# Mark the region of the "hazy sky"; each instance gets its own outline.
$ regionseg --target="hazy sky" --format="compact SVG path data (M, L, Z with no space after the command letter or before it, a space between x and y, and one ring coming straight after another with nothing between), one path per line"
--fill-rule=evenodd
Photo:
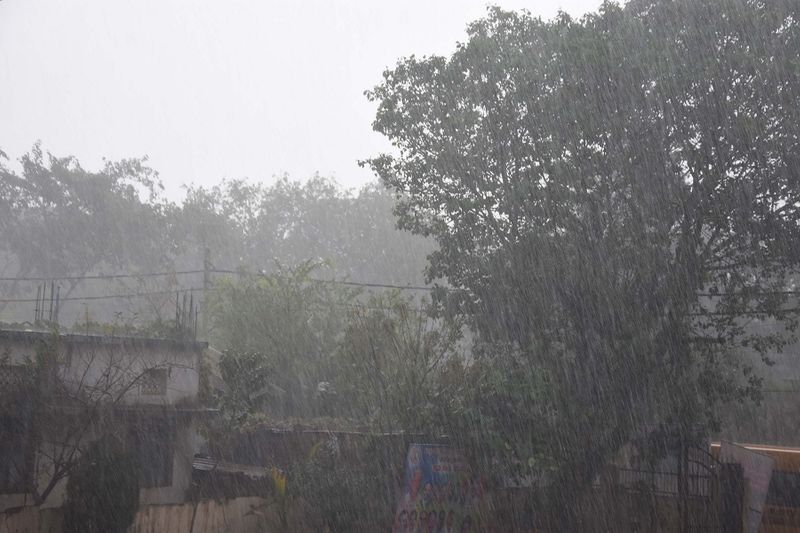
M384 150L388 143L370 128L375 110L362 93L379 82L382 71L404 55L448 54L464 36L467 23L485 14L486 0L208 0L1 0L0 5L0 148L15 160L41 138L45 148L58 155L76 154L86 168L95 168L104 156L111 159L146 155L160 173L171 197L180 198L182 183L213 184L228 176L269 182L283 172L302 180L317 171L353 188L374 179L368 170L358 168L356 161ZM601 0L498 0L495 4L514 9L525 8L548 19L560 8L576 16L597 8Z

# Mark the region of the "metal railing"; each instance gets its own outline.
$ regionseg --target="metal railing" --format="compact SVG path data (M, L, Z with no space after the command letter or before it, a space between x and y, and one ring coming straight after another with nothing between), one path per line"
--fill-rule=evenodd
M655 494L670 495L679 495L679 477L677 473L618 468L616 484L629 490L634 490L650 492ZM689 472L687 476L688 480L688 496L711 497L712 478L710 474Z

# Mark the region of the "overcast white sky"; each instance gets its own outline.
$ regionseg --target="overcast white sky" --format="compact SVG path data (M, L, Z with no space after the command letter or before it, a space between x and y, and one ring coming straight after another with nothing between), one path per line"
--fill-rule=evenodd
M349 187L357 187L373 179L368 170L358 168L356 161L385 150L387 142L370 128L375 108L362 94L378 82L383 70L405 55L448 54L465 35L466 24L484 14L487 3L515 9L523 8L549 19L560 8L576 16L597 8L601 0L335 0L1 0L0 5L0 148L15 160L41 138L45 148L58 155L75 154L86 168L96 168L104 156L111 159L147 155L160 174L172 199L182 198L181 183L212 185L225 177L270 182L282 172L302 180L317 172L330 176Z

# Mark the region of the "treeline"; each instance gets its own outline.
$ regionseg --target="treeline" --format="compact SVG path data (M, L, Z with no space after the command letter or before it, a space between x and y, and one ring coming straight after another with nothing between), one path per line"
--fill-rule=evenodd
M462 330L460 321L434 317L429 301L394 291L366 293L362 290L333 283L320 283L313 280L316 264L307 263L301 267L267 276L243 280L229 279L218 284L210 302L215 345L224 349L219 361L220 374L225 384L224 392L216 396L225 422L236 427L267 421L273 425L295 420L307 425L318 419L336 420L333 428L367 428L385 431L437 431L437 402L455 394L455 389L442 381L444 375L463 369Z
M20 159L20 171L12 170L4 153L0 163L0 322L33 322L37 289L47 289L48 306L51 279L61 302L58 319L65 326L116 323L118 327L168 321L174 318L176 291L209 287L210 280L201 270L241 270L253 273L267 273L313 260L321 263L315 274L324 278L402 285L423 283L426 257L434 248L431 241L396 229L392 210L395 198L380 185L368 185L357 191L346 190L332 180L317 175L303 183L284 177L267 186L242 180L225 181L215 187L187 186L185 200L179 204L165 197L158 173L141 158L106 162L102 169L86 170L76 158L51 155L38 144ZM131 273L131 277L96 278ZM177 275L150 275L173 272Z
M530 484L530 504L553 514L553 531L589 531L577 503L623 446L638 445L651 469L667 454L687 462L687 449L721 428L721 412L760 398L764 362L793 344L798 325L795 282L800 260L800 64L800 15L795 1L708 0L632 0L622 7L609 2L577 22L563 13L550 22L497 8L469 26L467 38L451 56L402 59L368 95L379 107L373 127L397 148L366 162L395 196L374 187L350 195L319 177L301 186L284 180L268 188L237 181L213 189L190 188L182 206L163 199L156 174L137 159L111 163L99 172L85 172L74 159L45 157L38 145L24 159L21 175L3 169L0 196L3 267L11 276L52 277L114 271L201 270L184 278L117 280L129 290L154 285L209 284L202 272L246 268L251 274L214 279L211 332L222 353L220 369L227 391L216 398L226 421L239 425L267 418L334 417L373 427L443 433L469 451L471 462L497 486ZM446 279L451 290L435 290L435 311L414 296L362 291L316 279L333 277L401 284L418 282L429 252L428 276ZM474 334L467 359L458 352L462 320ZM36 289L7 279L4 295ZM418 237L394 230L393 205L402 227ZM67 295L83 286L65 281ZM752 326L771 322L781 326L772 330Z

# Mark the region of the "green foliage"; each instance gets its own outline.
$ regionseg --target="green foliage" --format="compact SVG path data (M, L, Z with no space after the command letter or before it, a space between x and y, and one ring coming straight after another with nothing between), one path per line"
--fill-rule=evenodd
M67 498L64 508L64 528L67 533L124 533L133 522L139 505L138 471L134 459L123 450L122 446L114 437L106 436L92 443L81 458L78 464L69 477L67 487Z
M320 384L331 380L324 370L347 321L348 311L354 300L355 291L334 284L311 281L310 275L317 269L316 263L307 263L294 270L282 270L276 274L219 283L212 306L214 321L212 337L216 345L226 349L220 361L220 370L227 389L220 400L229 417L242 421L247 413L258 411L276 417L324 415L323 391Z
M59 158L43 152L39 143L21 159L22 175L0 168L0 183L9 207L0 239L0 251L11 255L17 271L27 276L80 276L102 267L109 268L151 269L165 262L167 253L172 247L164 238L165 216L170 206L159 196L162 187L156 172L146 166L145 161L133 159L109 162L98 172L86 171L74 157ZM76 286L72 283L67 293Z
M54 278L56 286L61 285L62 317L86 324L90 306L93 321L104 323L115 321L114 316L124 311L131 325L163 324L160 334L175 335L167 323L174 313L174 291L189 286L199 287L206 281L201 274L87 281L62 278L88 275L201 269L206 266L218 269L281 270L275 263L294 269L310 260L324 262L317 273L326 277L350 278L364 282L420 284L426 256L433 248L433 242L396 229L392 209L394 197L384 189L371 184L358 192L344 189L332 180L316 176L302 184L283 177L270 187L235 179L210 188L187 187L185 200L180 206L164 199L157 173L139 159L106 162L100 170L87 170L73 157L55 157L37 145L21 158L22 172L17 172L5 166L5 155L0 152L0 271L4 277L35 276ZM66 296L147 292L147 296L130 302L124 298L79 304L63 301ZM37 282L0 281L3 296L35 297ZM32 316L30 303L0 303L4 321L24 321Z
M440 377L442 370L449 361L457 357L457 344L461 337L461 330L458 323L432 318L425 304L395 293L386 293L371 296L364 305L354 310L337 350L331 371L336 398L336 408L367 425L386 431L436 431L435 405L443 393L440 387Z
M484 347L489 353L481 353L479 347L472 362L467 364L452 359L443 370L440 385L442 393L436 405L436 420L439 427L465 450L472 464L479 467L489 482L501 484L513 479L521 484L530 479L550 480L555 470L556 460L564 460L548 448L549 438L547 433L554 424L555 411L547 412L546 407L552 400L551 386L543 376L542 370L531 366L528 360L520 354L503 353L497 346Z
M268 411L270 407L270 379L273 374L268 362L268 355L258 352L243 352L232 350L227 350L222 353L219 362L220 374L227 388L217 399L221 410L224 417L234 423L241 424L248 422L249 418L260 412Z
M216 345L225 348L218 365L227 390L219 396L219 404L226 419L238 425L269 419L273 421L290 418L335 418L345 425L365 426L386 431L406 430L410 431L435 430L434 407L441 393L438 385L441 372L447 362L456 356L461 332L458 322L432 319L423 303L396 293L364 295L340 284L315 281L310 277L318 268L317 264L308 263L295 270L283 270L277 274L224 282L216 287L214 306L214 335Z
M318 274L328 277L349 278L363 282L406 283L420 283L426 255L433 249L433 242L396 229L392 209L395 199L384 188L372 185L355 192L343 189L334 181L317 175L303 184L284 178L267 187L240 180L228 181L211 188L188 188L186 201L176 219L175 227L184 253L195 255L195 265L202 261L202 249L210 249L212 263L219 268L246 268L271 271L276 263L290 269L298 268L308 261L326 261L319 267Z
M392 465L385 464L378 443L362 443L356 446L355 452L345 456L339 449L336 440L322 442L312 450L312 455L305 461L299 462L289 471L288 490L292 497L305 501L310 509L321 517L325 527L332 533L358 531L376 531L386 529L387 524L382 522L393 515L394 500L392 490Z
M800 94L800 19L794 2L632 0L623 8L609 2L578 22L563 14L550 22L496 8L469 27L467 39L452 56L402 59L367 96L379 104L374 125L398 150L367 162L400 199L396 210L401 227L436 239L440 248L431 255L429 277L444 277L457 288L446 302L470 316L481 340L462 405L461 435L484 429L483 443L512 467L535 463L542 454L559 467L552 477L570 493L590 482L600 465L632 435L656 424L687 435L692 427L713 425L718 404L757 394L758 381L735 354L746 347L765 355L789 342L797 319L786 311L793 273L800 258L799 124ZM749 317L782 321L789 335L767 334L744 326Z
M39 143L19 160L23 169L19 174L0 166L0 194L4 195L0 211L0 271L6 277L42 277L54 279L62 302L66 304L61 315L75 316L77 308L66 303L65 299L79 294L119 292L128 284L118 280L112 285L87 283L78 278L90 274L118 272L147 272L171 267L175 246L169 226L174 207L161 196L161 186L157 173L146 165L146 160L130 159L113 162L107 161L101 169L93 171L85 170L74 157L57 157L43 151ZM14 280L0 282L0 289L6 297L36 297L38 282ZM0 311L18 320L33 319L33 306L26 302L18 303L0 302ZM109 309L109 301L95 303L92 307L99 308L102 321L111 321L112 312L120 310L119 306Z

